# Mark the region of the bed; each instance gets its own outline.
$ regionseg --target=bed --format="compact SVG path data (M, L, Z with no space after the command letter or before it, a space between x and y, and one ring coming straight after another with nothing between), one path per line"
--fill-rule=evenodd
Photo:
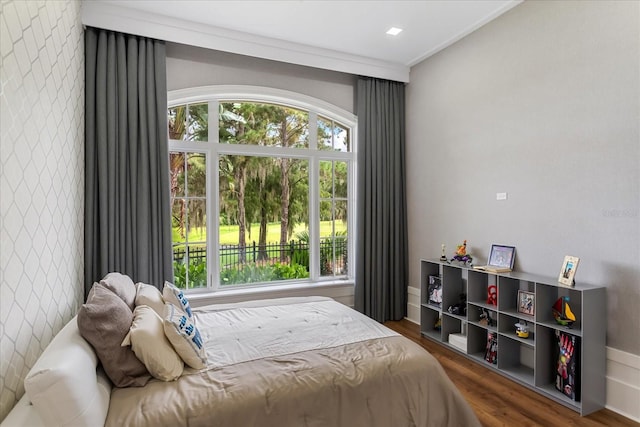
M206 352L206 366L200 370L187 367L175 381L150 380L142 387L111 387L94 355L84 355L92 350L79 334L76 319L72 320L54 340L40 358L51 359L51 348L57 356L45 363L39 360L28 378L52 371L50 364L69 364L58 375L65 384L61 385L51 381L37 393L29 391L1 426L36 425L34 420L47 419L46 425L174 426L480 426L476 416L435 359L420 346L361 314L328 298L307 297L255 301L235 304L215 305L192 309ZM64 408L71 400L78 407ZM79 355L91 361L78 361Z

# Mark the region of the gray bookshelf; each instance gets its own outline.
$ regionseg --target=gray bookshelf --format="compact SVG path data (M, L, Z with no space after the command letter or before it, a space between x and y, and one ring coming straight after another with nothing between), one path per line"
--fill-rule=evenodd
M434 260L421 260L421 313L420 326L422 335L466 356L470 359L559 403L578 412L583 416L604 408L605 402L606 346L606 287L577 284L573 287L566 287L558 283L557 278L512 272L496 274L472 269L466 266ZM559 345L555 331L566 333L578 338L579 342L571 355L578 360L577 391L578 397L575 401L555 388ZM557 323L553 317L552 308L557 299L564 296L569 297L569 304L577 319L570 328ZM518 289L535 294L535 315L527 315L517 311ZM429 301L429 276L439 276L442 286L442 303L439 305ZM497 335L497 364L492 364L485 360L488 332ZM453 314L447 311L448 307L458 303L462 292L467 298L465 315ZM449 343L449 334L466 333L467 341L465 351ZM515 323L526 321L530 331L528 339L518 337L515 332ZM496 285L498 290L497 305L487 304L487 290L489 285ZM482 324L480 316L482 309L488 310L495 321L494 325Z

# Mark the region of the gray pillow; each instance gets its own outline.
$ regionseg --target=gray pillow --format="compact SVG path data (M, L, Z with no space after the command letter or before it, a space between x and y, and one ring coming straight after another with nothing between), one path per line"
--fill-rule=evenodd
M132 312L135 308L136 286L130 277L117 272L108 273L100 282L101 284L121 298L127 305Z
M133 313L122 299L101 284L95 282L86 303L79 309L77 322L80 334L94 349L107 375L116 387L144 386L151 378L145 366L128 346L122 347L121 343L129 332L133 319Z

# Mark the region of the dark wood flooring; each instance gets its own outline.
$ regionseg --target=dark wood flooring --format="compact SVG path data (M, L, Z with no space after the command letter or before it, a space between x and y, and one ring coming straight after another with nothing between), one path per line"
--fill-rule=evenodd
M419 330L419 326L407 320L385 322L386 326L418 343L436 358L473 409L483 426L559 426L563 427L572 426L598 427L603 426L640 426L639 424L612 411L605 409L582 418L578 413L530 390L457 353L421 336Z

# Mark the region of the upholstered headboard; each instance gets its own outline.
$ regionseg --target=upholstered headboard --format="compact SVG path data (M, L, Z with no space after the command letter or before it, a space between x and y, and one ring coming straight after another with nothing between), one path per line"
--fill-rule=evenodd
M75 316L53 339L27 375L24 382L26 393L2 423L0 427L26 426L65 426L74 427L103 425L108 411L111 388L111 384L101 368L97 368L98 360L93 349L80 334Z

